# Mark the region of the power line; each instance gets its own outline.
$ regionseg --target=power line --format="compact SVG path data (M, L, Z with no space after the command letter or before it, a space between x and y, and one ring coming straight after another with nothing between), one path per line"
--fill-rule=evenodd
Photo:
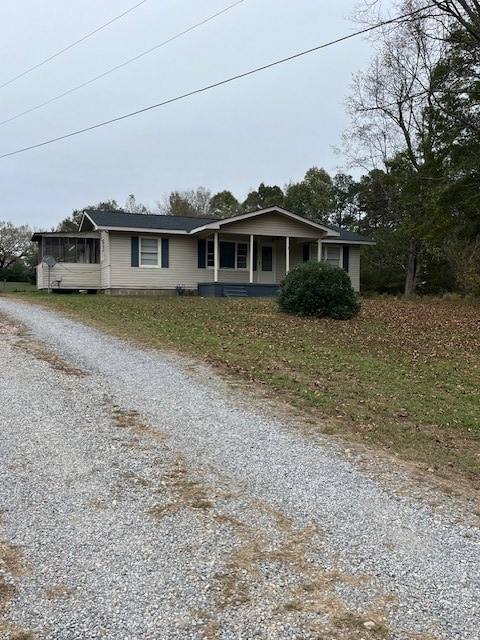
M0 122L1 126L30 113L64 97L108 75L113 72L118 70L139 59L168 44L195 29L209 22L245 1L243 0L237 0L237 1L220 11L188 28L184 30L176 35L138 55L118 65L95 77L62 93L42 103Z
M340 43L392 23L397 22L414 15L426 9L418 9L352 33L328 42L245 72L180 95L135 111L90 126L70 133L4 154L0 155L0 159L22 153L37 148L41 147L91 131L170 104L230 83L266 70L312 53Z
M112 19L86 35L37 64L0 85L0 89L5 87L35 70L51 61L97 33L128 14L147 2L147 0L141 0L141 1L126 11Z

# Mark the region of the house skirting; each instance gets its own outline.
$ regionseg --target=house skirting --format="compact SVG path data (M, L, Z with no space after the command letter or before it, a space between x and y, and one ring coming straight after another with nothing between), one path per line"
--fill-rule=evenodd
M204 297L273 297L277 295L280 286L277 284L223 283L219 282L217 283L198 283L198 295Z
M174 289L145 289L125 287L123 288L111 288L100 291L106 295L117 296L127 296L125 295L134 296L176 296L178 292Z

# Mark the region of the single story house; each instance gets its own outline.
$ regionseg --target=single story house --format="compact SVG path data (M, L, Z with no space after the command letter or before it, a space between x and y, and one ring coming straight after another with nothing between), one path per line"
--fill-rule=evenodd
M37 267L37 288L41 290L84 290L109 294L152 293L170 294L189 292L204 296L275 295L282 278L294 267L309 260L325 260L348 271L355 291L360 288L360 250L363 245L374 244L371 240L346 230L312 221L278 207L271 207L223 219L140 214L112 211L85 210L77 233L37 232L32 236L39 246L39 263Z

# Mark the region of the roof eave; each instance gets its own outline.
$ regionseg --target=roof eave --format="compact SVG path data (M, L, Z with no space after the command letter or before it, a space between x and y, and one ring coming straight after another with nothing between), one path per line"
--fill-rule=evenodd
M340 244L363 245L375 245L376 243L375 241L367 240L344 239L339 238L326 238L323 242L334 244Z
M152 234L185 235L189 232L185 230L167 229L159 229L150 227L148 228L126 227L117 227L104 225L96 225L96 230L101 231L129 232L141 234Z

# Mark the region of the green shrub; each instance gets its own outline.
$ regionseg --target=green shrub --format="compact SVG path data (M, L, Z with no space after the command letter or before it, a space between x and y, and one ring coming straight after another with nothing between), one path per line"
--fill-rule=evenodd
M360 306L356 299L349 275L342 269L324 262L308 262L289 272L281 283L278 299L279 306L282 311L305 316L328 317L344 320L354 317L360 311Z

